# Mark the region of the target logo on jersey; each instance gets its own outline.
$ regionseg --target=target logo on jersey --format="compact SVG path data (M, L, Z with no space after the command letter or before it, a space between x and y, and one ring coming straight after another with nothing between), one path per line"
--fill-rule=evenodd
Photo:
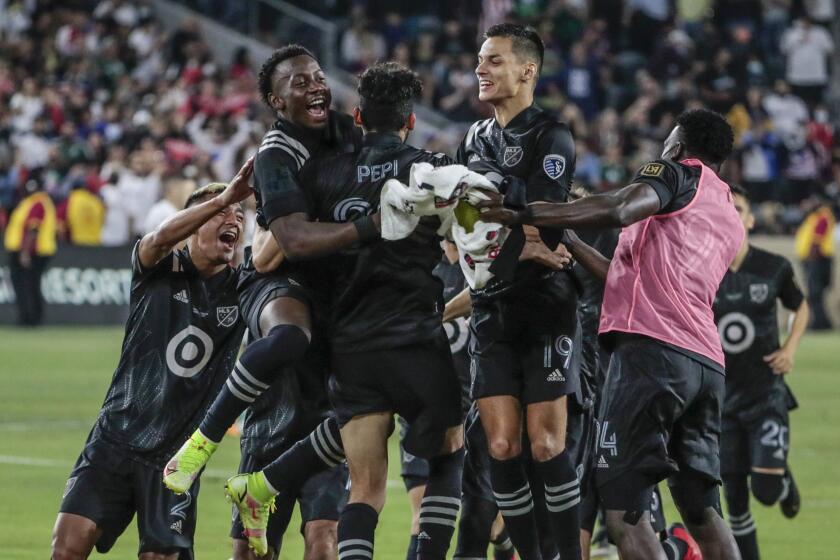
M191 378L198 374L208 363L215 348L212 338L205 332L197 326L191 325L174 335L166 347L166 363L168 368L174 375L185 378Z
M718 323L718 330L724 351L731 354L741 353L750 348L755 340L755 326L751 319L743 313L737 312L732 312L723 316Z
M357 197L352 197L338 202L333 208L333 219L337 222L348 222L369 215L373 213L373 209L370 203L365 199Z

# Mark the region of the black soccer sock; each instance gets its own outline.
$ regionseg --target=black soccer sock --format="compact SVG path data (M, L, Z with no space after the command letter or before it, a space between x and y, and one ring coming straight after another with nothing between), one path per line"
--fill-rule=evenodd
M508 460L500 460L490 457L490 471L494 497L505 522L506 527L515 546L522 560L540 559L539 541L534 510L534 505L530 486L523 467L521 455Z
M437 456L429 460L429 477L421 504L417 556L418 560L444 560L456 525L461 499L461 479L465 450L462 448L453 453Z
M688 550L688 546L686 542L672 537L669 537L661 541L665 555L668 560L683 560Z
M217 443L223 439L225 433L241 413L263 393L283 372L287 367L299 361L305 353L309 345L309 338L303 330L293 325L277 325L266 336L253 342L246 347L204 418L199 428L202 434L208 439Z
M454 560L486 557L492 526L498 511L496 504L487 500L463 493L461 503L461 515L459 521L456 551L453 557Z
M418 535L414 534L411 535L407 551L406 560L417 560Z
M364 503L352 503L346 505L340 514L337 531L338 545L338 559L343 560L368 560L373 559L375 530L378 522L378 514L374 508Z
M746 475L727 475L723 477L724 487L724 494L727 504L729 523L743 560L759 560L759 555L756 528L749 509L749 489Z
M549 460L535 463L544 484L546 505L556 546L562 560L579 560L581 555L580 544L580 521L579 517L580 487L574 466L568 451L564 451Z
M494 560L509 560L513 557L514 551L514 546L505 528L497 535L496 539L491 541L494 548Z
M286 490L296 490L311 476L341 463L344 459L344 455L341 437L336 418L330 417L320 424L310 435L299 441L265 468L263 472L269 484L280 493Z

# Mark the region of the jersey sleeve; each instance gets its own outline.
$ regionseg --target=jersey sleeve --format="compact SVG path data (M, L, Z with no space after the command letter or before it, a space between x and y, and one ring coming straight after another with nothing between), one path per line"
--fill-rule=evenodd
M677 173L669 162L662 160L655 160L655 161L644 164L635 175L631 183L643 183L652 187L656 193L660 200L660 212L666 209L677 198L679 189L679 178Z
M571 189L575 166L575 145L570 131L566 125L557 124L548 128L537 140L535 164L527 180L527 190L526 197L528 203L539 202L566 202L568 194Z
M143 266L139 257L139 249L141 241L139 239L135 244L131 254L132 284L133 288L144 280L153 276L164 274L168 271L173 271L177 268L175 250L172 251L157 263L150 267Z
M779 282L778 297L784 307L790 310L794 310L798 309L804 299L804 295L799 287L795 278L794 272L790 262L786 261L785 262L780 275Z
M266 226L271 223L274 219L298 212L307 212L306 201L298 180L297 175L303 162L301 157L289 152L283 146L277 145L261 148L255 161L254 172L255 187L259 195Z

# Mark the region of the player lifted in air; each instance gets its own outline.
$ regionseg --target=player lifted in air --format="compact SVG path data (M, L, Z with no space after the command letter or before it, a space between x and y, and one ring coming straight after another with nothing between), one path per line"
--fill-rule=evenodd
M326 366L318 360L324 351L309 350L313 332L313 307L316 295L302 265L294 262L300 239L312 226L306 219L305 201L297 181L297 172L312 155L352 150L362 137L349 116L330 111L331 93L324 73L310 51L298 45L288 45L274 52L265 62L259 76L260 93L264 101L279 117L264 137L255 160L254 176L259 228L254 238L254 256L248 258L239 285L243 313L251 340L200 426L167 465L164 482L173 492L183 492L200 473L228 429L242 411L254 404L245 421L241 470L246 472L262 468L328 413L325 384ZM291 497L299 497L303 506L306 543L334 543L338 504L343 493L343 479L334 473L323 475L331 479L314 477L311 471L304 469L291 487ZM346 246L358 239L357 228L351 223L333 227L326 232L337 247ZM289 501L284 499L271 524L271 546L277 551L285 507ZM308 454L315 457L335 455L329 447ZM244 539L247 533L235 521L234 535ZM243 540L234 544L239 555L248 553ZM332 536L326 535L322 521L330 521ZM305 439L306 452L320 441ZM317 493L310 488L328 483L329 488ZM271 387L271 395L261 397ZM330 460L330 467L341 461Z
M788 411L797 405L783 376L792 370L796 349L808 323L808 305L794 278L793 268L785 258L752 246L746 237L723 279L714 302L715 317L726 358L726 396L724 400L721 441L721 467L730 525L744 560L759 559L756 529L749 508L749 486L756 500L766 505L780 504L785 517L793 517L799 512L800 498L787 463L789 440ZM746 193L741 187L732 186L736 208L746 229L750 230L755 224ZM777 301L794 313L791 330L783 345L779 345Z
M576 559L580 557L578 507L580 499L579 485L573 461L565 446L568 395L576 391L578 379L570 367L576 321L576 293L569 271L558 271L534 262L520 262L511 280L496 280L471 293L472 305L470 354L475 374L472 390L488 442L492 488L507 529L520 556L525 560L540 557L532 494L522 453L522 430L526 428L532 456L544 487L535 490L544 493L554 540L563 560ZM575 165L575 150L570 128L533 105L533 96L543 59L544 43L533 29L512 24L499 24L488 29L478 56L479 99L492 104L496 117L473 124L459 148L457 161L477 171L487 167L495 168L503 190L524 203L565 202L570 189ZM562 231L549 230L538 233L548 247L554 249L561 240ZM519 227L505 244L525 235Z
M683 557L685 550L663 549L648 520L653 486L668 476L672 497L706 560L738 558L738 549L730 530L722 518L719 501L721 412L725 393L724 356L711 308L719 283L739 250L745 234L729 188L717 175L717 170L732 151L733 131L722 116L704 109L684 112L666 140L662 158L644 165L630 185L611 193L595 195L565 204L531 204L524 210L505 209L499 196L485 204L484 219L510 224L522 223L561 228L623 228L608 271L599 332L613 350L598 417L601 423L597 449L596 484L606 512L607 526L624 560Z
M236 287L240 271L231 267L242 235L244 215L239 202L252 194L248 182L254 163L249 159L229 186L213 183L191 194L184 209L138 241L133 250L130 308L120 359L98 418L68 480L53 533L52 556L63 560L87 558L95 546L100 553L107 553L137 513L140 558L191 559L196 516L197 481L178 497L160 484L164 464L181 443L194 430L233 366L245 326L240 317ZM186 239L185 248L174 249Z

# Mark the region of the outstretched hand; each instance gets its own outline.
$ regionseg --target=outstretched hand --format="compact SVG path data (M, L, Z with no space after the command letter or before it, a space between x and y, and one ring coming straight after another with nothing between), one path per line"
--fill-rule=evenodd
M504 207L503 202L503 195L499 193L491 191L481 191L487 196L487 200L480 201L474 205L479 211L479 219L485 222L493 222L508 226L522 224L523 213L512 210Z
M226 205L236 204L247 198L253 193L250 184L250 179L253 173L254 163L254 155L244 163L237 174L228 185L221 195Z

